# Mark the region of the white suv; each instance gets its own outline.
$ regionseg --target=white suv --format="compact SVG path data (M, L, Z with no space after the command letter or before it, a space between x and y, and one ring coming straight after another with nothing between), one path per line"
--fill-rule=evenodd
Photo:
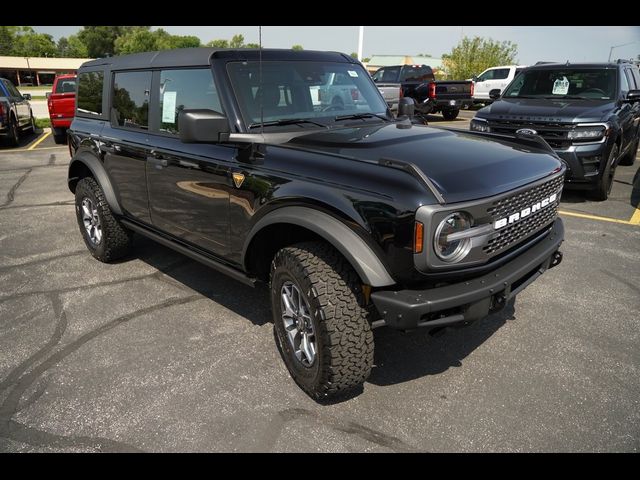
M473 77L474 87L474 93L473 97L475 103L490 101L489 92L494 89L504 90L521 70L527 67L523 65L518 66L514 65L502 66L488 68L477 77Z

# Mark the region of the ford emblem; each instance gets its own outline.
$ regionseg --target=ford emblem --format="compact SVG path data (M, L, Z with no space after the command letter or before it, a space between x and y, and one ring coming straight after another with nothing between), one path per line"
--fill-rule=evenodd
M521 128L523 129L518 129L515 134L532 135L537 135L538 133L537 131L529 128Z

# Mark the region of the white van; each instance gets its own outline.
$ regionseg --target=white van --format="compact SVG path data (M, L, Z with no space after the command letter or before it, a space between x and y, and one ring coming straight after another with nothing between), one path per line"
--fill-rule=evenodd
M476 103L484 102L489 100L489 92L494 89L504 90L511 82L520 71L527 67L524 65L512 65L508 66L501 66L489 68L476 77L473 77L474 87L474 92L473 98Z

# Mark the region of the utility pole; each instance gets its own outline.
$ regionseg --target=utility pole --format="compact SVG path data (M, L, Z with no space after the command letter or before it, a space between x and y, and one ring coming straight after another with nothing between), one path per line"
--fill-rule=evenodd
M613 46L611 46L609 55L608 60L609 63L611 60L612 53L615 48L617 48L633 44L638 43L637 41L627 43Z
M359 29L358 53L358 60L362 62L363 54L363 44L364 30L364 26L360 26Z

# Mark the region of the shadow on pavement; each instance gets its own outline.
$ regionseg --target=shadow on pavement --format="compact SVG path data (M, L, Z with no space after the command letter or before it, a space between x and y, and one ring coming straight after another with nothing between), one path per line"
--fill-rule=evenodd
M632 183L632 191L630 201L631 205L636 208L640 208L640 169L639 167L634 176Z
M384 328L375 330L375 366L367 382L381 386L386 386L405 382L425 376L443 373L452 367L462 367L462 360L494 334L506 321L515 319L515 307L512 299L503 310L478 321L469 326L457 329L448 329L435 336L430 335L427 331L419 330L407 333Z
M19 146L13 147L8 146L4 139L0 140L0 152L10 152L15 149L23 149L36 140L43 134L43 129L36 128L36 133L29 133L21 132L19 138Z

